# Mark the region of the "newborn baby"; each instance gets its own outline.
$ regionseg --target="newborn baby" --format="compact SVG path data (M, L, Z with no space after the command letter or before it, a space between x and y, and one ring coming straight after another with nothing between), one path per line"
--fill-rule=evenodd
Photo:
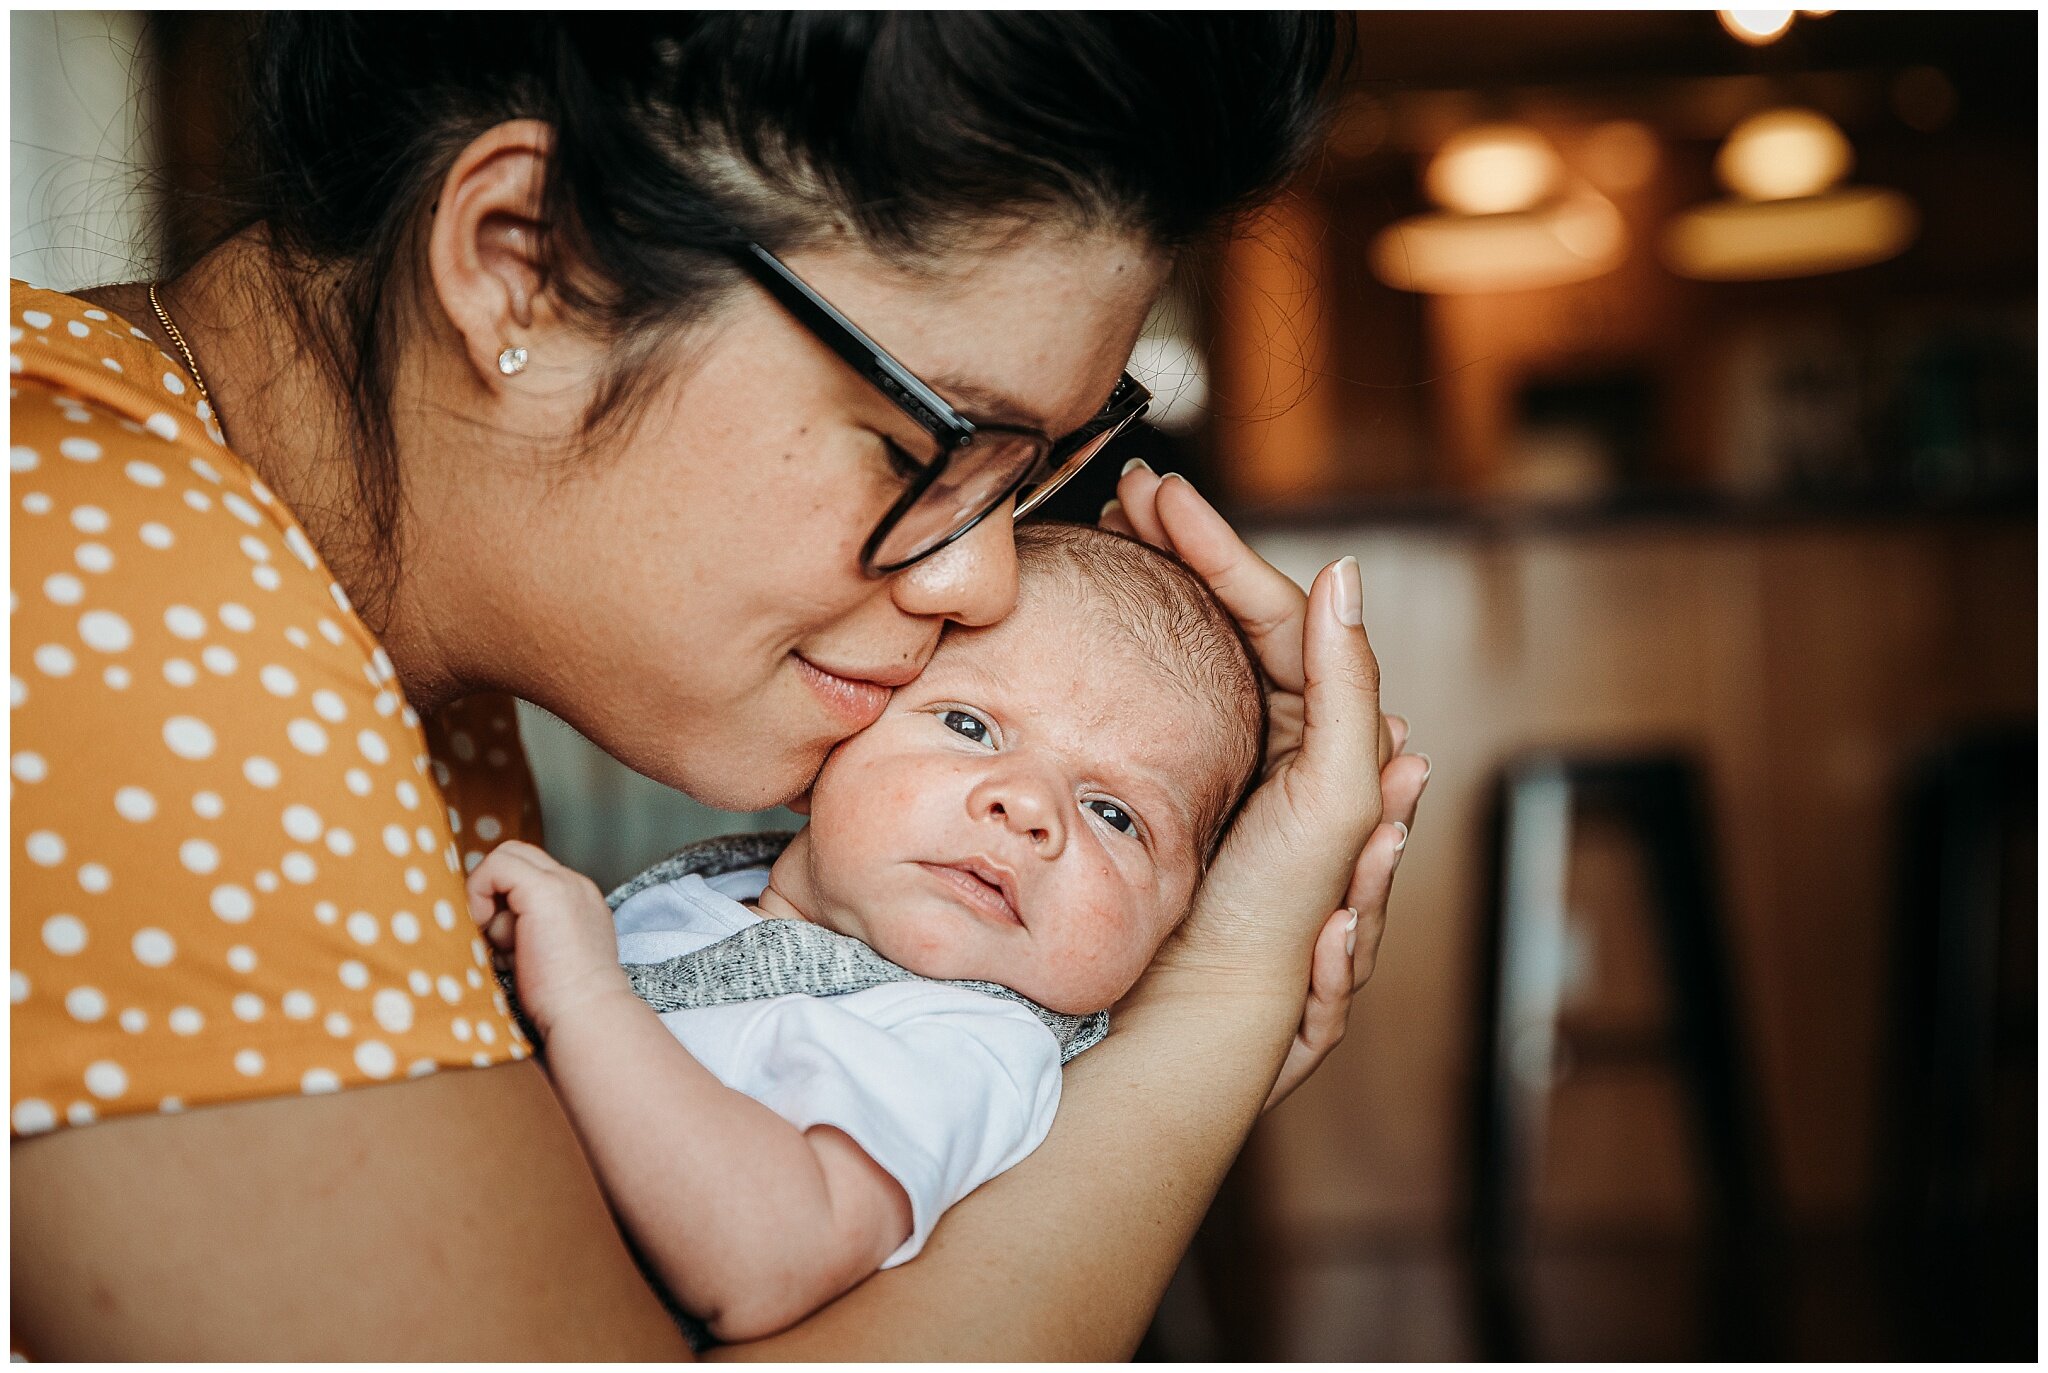
M1131 987L1188 908L1199 876L1255 773L1265 725L1259 678L1233 623L1191 571L1136 541L1086 526L1038 524L1018 528L1020 598L1013 614L986 629L949 629L924 673L895 693L881 718L830 754L807 799L810 821L766 868L635 882L614 916L593 885L528 844L502 844L470 876L471 909L500 954L512 954L518 994L543 1042L547 1066L621 1221L674 1296L724 1341L760 1337L794 1322L876 1270L914 1258L943 1210L1030 1153L1045 1137L1058 1101L1063 1047L1052 1023L1109 1007ZM636 995L622 964L653 964L745 936L763 921L805 922L863 942L905 978L835 996L783 995L657 1013Z

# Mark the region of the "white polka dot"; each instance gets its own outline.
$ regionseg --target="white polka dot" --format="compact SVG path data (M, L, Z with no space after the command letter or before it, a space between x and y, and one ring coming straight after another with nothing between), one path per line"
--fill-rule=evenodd
M346 708L341 696L330 690L323 689L314 692L311 697L311 702L316 712L323 718L330 722L338 722L346 716Z
M70 675L76 666L76 660L69 650L60 645L46 644L35 649L33 657L37 667L48 676L61 677Z
M373 788L369 775L360 768L349 768L345 775L345 783L350 791L359 796L368 796Z
M206 480L215 484L222 484L223 479L219 472L214 468L203 458L194 457L190 460L189 467L194 473Z
M317 568L317 556L308 539L298 527L287 528L284 536L286 544L308 569Z
M243 775L254 786L267 789L277 785L281 776L280 770L274 762L262 756L252 756L246 760L243 766Z
M82 312L85 318L97 321L108 321L110 317L105 311L95 308L89 308Z
M382 837L386 847L394 856L401 857L407 856L411 847L410 840L403 827L396 824L388 824L384 828Z
M250 1023L260 1020L264 1012L264 1006L260 997L251 992L241 992L234 997L231 1004L234 1015L240 1020Z
M165 931L154 927L146 927L135 934L131 942L131 949L135 958L145 966L154 968L166 966L174 960L176 952L175 940Z
M148 1025L148 1017L146 1012L139 1008L132 1007L122 1011L118 1019L121 1029L130 1034L139 1034L144 1032Z
M345 926L350 937L358 943L366 946L374 943L378 937L379 930L377 920L367 912L358 911L349 916Z
M30 860L42 866L54 866L62 861L67 850L63 838L52 831L40 830L28 834L25 841L26 852Z
M115 563L113 553L103 545L96 543L86 543L78 546L74 554L74 560L81 569L96 574L101 574L111 570Z
M293 694L297 688L296 678L289 670L281 666L273 664L264 666L259 673L259 679L265 689L275 696L287 697Z
M239 603L229 602L221 606L218 613L222 623L231 630L244 633L251 631L255 624L255 614Z
M82 338L88 337L91 331L89 326L78 320L67 321L66 329L73 337Z
M48 493L30 492L23 495L21 503L23 508L30 514L39 515L49 513L54 504Z
M161 523L149 522L141 526L139 532L142 541L152 548L165 549L173 545L174 537L170 529Z
M265 1060L262 1054L254 1049L244 1049L237 1052L234 1059L234 1066L239 1073L247 1077L256 1077L261 1075L265 1067Z
M116 690L123 690L129 685L132 679L130 674L126 668L118 665L113 665L106 668L103 673L103 680L109 688Z
M315 916L321 923L331 925L339 918L338 909L332 901L321 901L316 903L314 910Z
M163 386L173 395L182 395L187 388L185 382L175 372L166 371L161 378Z
M107 1008L106 997L97 988L86 986L72 988L65 998L66 1009L72 1018L82 1023L96 1023L104 1017Z
M437 924L445 930L452 930L455 926L455 912L452 904L445 900L437 900L434 905L433 912Z
M194 640L202 638L206 631L205 617L195 608L181 604L169 607L164 614L165 625L173 635L183 639Z
M148 488L157 488L163 486L166 479L162 469L151 463L135 460L127 463L124 468L124 472L130 480L141 486Z
M56 1118L53 1108L45 1101L30 1098L20 1101L14 1106L11 1116L12 1129L19 1135L26 1136L48 1132L55 1127Z
M301 1078L301 1093L311 1095L338 1092L341 1086L340 1079L333 1071L323 1068L314 1068L306 1071Z
M305 649L310 647L310 638L303 630L296 626L288 626L284 632L288 641L298 648Z
M146 429L167 440L176 440L179 430L176 421L167 413L159 412L150 416L144 423Z
M223 884L213 889L209 899L210 907L218 917L231 923L242 923L250 919L254 911L254 901L246 889L234 884Z
M328 1013L322 1022L330 1036L338 1038L347 1037L352 1031L352 1023L348 1016L338 1011Z
M466 732L457 730L450 737L451 748L459 760L466 763L474 761L477 751L474 741Z
M313 996L302 990L295 989L287 991L281 1000L281 1010L287 1018L295 1020L307 1020L315 1013L316 1005Z
M42 756L31 751L24 751L14 755L11 761L11 769L15 777L26 783L35 783L44 780L47 774L47 766Z
M19 1005L27 999L30 989L29 979L19 970L10 970L10 990L11 1004ZM415 976L424 977L423 973Z
M212 503L210 498L202 492L197 490L186 490L183 498L186 504L193 509L202 513L210 510Z
M377 694L374 701L374 708L379 715L387 717L397 710L400 701L396 694L388 690L380 690Z
M473 1031L469 1021L465 1018L457 1017L451 1023L451 1032L458 1041L467 1042L473 1037Z
M315 722L302 718L296 718L287 725L287 736L294 747L303 753L315 756L324 753L329 744L326 731Z
M404 874L404 881L409 891L420 895L426 891L428 883L425 873L417 867L408 867Z
M74 435L63 440L59 443L59 451L64 457L81 462L97 461L102 455L102 445L91 439Z
M216 793L209 790L204 790L194 794L191 805L195 813L205 819L215 819L224 813L225 805L223 799Z
M495 1042L496 1032L493 1026L489 1021L480 1019L476 1023L476 1032L479 1039L484 1043L489 1044Z
M71 524L82 533L98 535L105 532L110 526L110 518L104 510L96 506L82 505L74 508L71 514Z
M317 875L317 867L312 858L303 852L293 851L285 855L279 865L281 872L287 880L299 885L310 883Z
M198 670L189 660L174 657L166 660L163 666L162 671L165 678L171 685L183 688L192 686L198 679Z
M394 914L390 922L393 935L401 942L409 944L418 942L421 930L418 918L409 912L401 911Z
M179 1006L169 1014L168 1023L173 1032L182 1036L190 1036L199 1033L204 1024L204 1018L198 1010L190 1006Z
M154 797L141 787L127 786L117 791L114 798L115 809L123 818L139 823L149 821L156 814L156 803Z
M52 953L62 956L77 955L87 944L87 933L85 927L76 917L68 914L60 914L48 918L42 926L41 933L44 944Z
M72 1125L82 1127L96 1122L98 1118L96 1110L91 1104L83 1101L75 1101L66 1108L66 1121Z
M461 984L453 977L443 973L436 980L436 987L443 1000L451 1005L458 1004L462 998Z
M319 838L324 827L318 813L309 807L301 804L294 804L285 809L282 816L282 823L287 834L298 842L309 843Z
M258 963L258 959L254 950L248 946L239 944L231 947L227 953L227 962L233 971L245 975L254 971Z
M181 1098L173 1096L167 1096L160 1101L158 1108L161 1113L170 1114L175 1114L183 1111L184 1105Z
M357 741L359 749L365 758L373 764L382 765L389 760L390 752L387 744L380 734L370 729L365 729L359 733Z
M133 643L132 629L121 615L109 610L93 610L80 617L79 630L81 638L87 646L101 652L111 653L125 651Z
M15 472L25 472L34 470L39 464L39 455L34 448L15 444L11 449L11 470Z
M331 852L337 856L344 857L351 855L355 850L355 841L351 832L343 828L337 827L326 831L324 841Z
M373 1016L377 1022L386 1032L396 1035L409 1031L413 1023L414 1013L411 1000L404 991L394 988L384 988L377 992L372 1000Z
M209 757L215 749L215 738L209 726L194 717L186 716L173 716L163 726L163 738L173 753L189 760L199 760Z
M340 646L344 641L344 636L340 626L325 617L320 617L317 627L323 637L336 646Z
M22 312L21 317L25 324L36 329L47 329L53 324L53 317L47 312L34 309L27 309Z
M258 562L267 562L271 556L269 548L261 539L254 535L246 535L241 537L239 545L245 555Z
M424 854L432 854L436 848L436 840L431 830L422 825L414 833L415 842L420 852Z
M254 885L259 891L267 893L277 890L279 883L277 874L267 869L257 871L252 880Z
M111 1100L119 1097L127 1091L128 1081L127 1074L118 1064L102 1059L88 1066L84 1075L85 1086L93 1095L103 1100Z
M179 854L182 865L193 873L202 875L212 873L219 865L219 851L213 844L201 839L190 839L181 844Z
M365 1040L356 1047L354 1058L358 1068L370 1077L381 1080L389 1077L396 1069L396 1056L388 1046L379 1041Z
M201 661L213 674L225 676L233 673L237 666L237 660L232 651L218 644L208 646L201 651Z
M352 605L344 590L336 583L330 583L330 594L337 606L342 612L346 613L352 611Z
M96 863L87 863L79 869L77 876L81 888L89 893L98 894L108 890L112 882L110 870L104 865Z
M227 491L222 494L220 503L238 519L248 525L255 526L262 523L262 516L256 508L234 491Z
M17 676L10 675L10 707L17 709L24 704L28 697L28 692L25 682Z
M494 841L498 839L502 831L502 827L496 816L486 815L479 818L476 823L476 834L485 841Z

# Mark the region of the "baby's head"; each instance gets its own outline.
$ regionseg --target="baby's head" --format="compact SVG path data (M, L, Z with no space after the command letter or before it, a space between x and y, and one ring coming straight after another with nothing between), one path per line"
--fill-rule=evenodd
M989 628L949 630L922 676L897 691L881 719L830 755L810 796L811 822L774 866L773 887L812 920L863 940L889 959L929 977L998 981L1053 1009L1080 1013L1107 1007L1129 989L1187 908L1196 882L1258 765L1264 731L1263 696L1254 665L1230 618L1192 571L1139 542L1086 526L1038 523L1017 529L1021 592L1015 612Z

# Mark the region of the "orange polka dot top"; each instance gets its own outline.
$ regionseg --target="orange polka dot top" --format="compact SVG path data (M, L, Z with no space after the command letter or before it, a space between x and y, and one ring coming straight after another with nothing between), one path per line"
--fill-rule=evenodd
M423 723L403 699L390 663L290 511L231 451L187 372L127 321L72 297L15 284L11 290L11 1126L14 1138L137 1112L169 1112L252 1098L340 1090L527 1055L466 910L464 868L503 837L538 838L538 810L509 697L474 697Z

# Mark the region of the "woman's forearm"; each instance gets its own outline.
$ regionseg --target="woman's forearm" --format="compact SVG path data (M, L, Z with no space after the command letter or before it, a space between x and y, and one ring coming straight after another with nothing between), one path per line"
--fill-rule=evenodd
M776 1359L1122 1360L1134 1351L1172 1273L1257 1115L1300 1016L1300 1000L1246 991L1267 981L1159 968L1149 975L1145 994L1120 1010L1110 1037L1068 1067L1058 1116L1045 1143L1021 1164L979 1189L946 1214L920 1258L869 1280L789 1331L762 1341L716 1350L712 1357Z

